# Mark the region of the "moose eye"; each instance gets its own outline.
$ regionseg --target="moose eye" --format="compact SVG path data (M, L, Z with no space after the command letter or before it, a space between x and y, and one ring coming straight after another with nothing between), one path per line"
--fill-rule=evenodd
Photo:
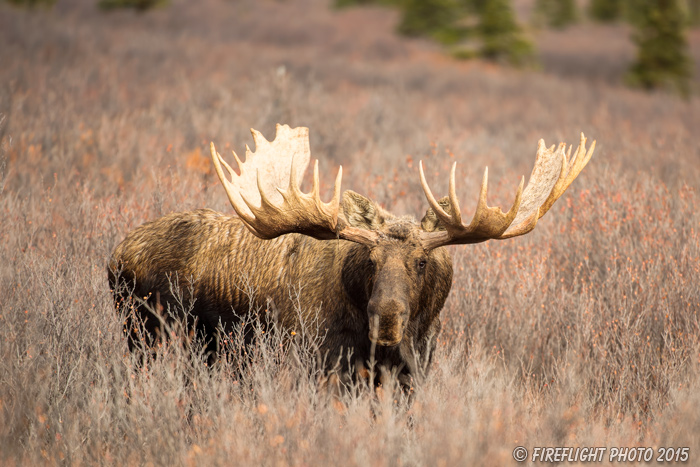
M425 260L420 260L418 264L419 269L424 269L427 263L427 261Z
M370 268L373 269L375 268L375 264L373 260L371 259L372 258L368 259L367 263Z

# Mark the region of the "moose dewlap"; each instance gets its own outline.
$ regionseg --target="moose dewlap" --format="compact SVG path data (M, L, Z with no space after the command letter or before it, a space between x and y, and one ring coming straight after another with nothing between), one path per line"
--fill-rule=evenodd
M487 205L487 175L485 171L473 220L465 223L455 189L455 164L451 170L448 196L437 201L426 181L421 161L419 176L429 207L420 224L410 217L395 217L371 200L349 190L340 195L342 167L338 170L332 199L327 203L320 200L318 165L316 160L311 193L303 193L298 187L310 160L308 129L277 125L277 137L271 142L252 129L256 152L247 147L245 163L233 152L240 175L231 168L211 144L212 160L237 217L204 209L167 215L134 229L115 249L107 271L117 306L132 297L133 305L125 320L130 348L155 342L163 324L185 318L172 313L190 304L190 327L215 345L219 331L232 332L250 310L272 308L278 325L292 333L305 320L319 320L319 332L325 335L321 345L329 369L350 352L356 365L366 366L373 348L375 362L408 377L429 366L440 326L440 313L452 284L452 262L445 245L468 244L528 234L579 174L593 155L595 141L587 152L584 135L572 157L565 144L548 148L540 139L534 168L526 188L522 179L511 208L506 212ZM260 321L274 314L258 313Z

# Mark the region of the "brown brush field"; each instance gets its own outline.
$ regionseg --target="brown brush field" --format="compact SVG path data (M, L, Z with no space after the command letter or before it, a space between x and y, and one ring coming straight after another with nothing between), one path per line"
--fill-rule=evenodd
M689 465L700 464L700 195L700 99L686 102L666 93L642 93L617 84L635 53L623 27L584 24L562 32L540 32L536 37L543 69L525 72L481 62L455 62L428 42L402 39L391 33L398 16L387 10L371 8L334 11L322 0L175 1L169 7L142 14L125 11L103 14L90 1L60 0L52 11L23 11L0 3L0 111L3 115L0 179L0 465L517 465L511 456L515 446L690 447ZM420 189L417 167L422 158L432 186L445 195L450 163L458 159L458 190L466 211L477 196L483 168L489 165L491 205L509 205L520 178L532 169L537 141L577 143L580 131L598 142L593 160L532 234L508 241L450 248L456 271L433 369L408 404L390 382L377 393L359 386L337 396L320 383L309 346L282 347L273 335L260 341L242 378L226 361L210 370L178 345L169 345L143 367L129 354L108 288L105 265L112 250L130 229L165 213L202 207L232 211L208 157L208 142L242 153L253 126L271 139L277 122L310 127L312 155L319 158L324 181L330 184L338 164L344 165L344 186L373 198L394 213L421 216L428 206ZM692 53L700 64L700 34L691 33Z

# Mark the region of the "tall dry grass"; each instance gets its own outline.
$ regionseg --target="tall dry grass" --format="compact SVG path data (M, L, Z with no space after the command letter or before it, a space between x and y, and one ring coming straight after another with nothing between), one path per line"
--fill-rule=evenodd
M514 446L690 446L691 464L697 462L700 342L698 200L700 101L682 102L664 94L640 94L608 83L606 71L583 67L577 77L550 67L541 72L519 72L477 63L452 63L427 44L392 37L393 14L372 8L333 13L324 2L176 2L169 8L140 16L126 11L103 16L90 2L64 1L51 12L23 12L0 4L0 111L3 115L0 179L0 455L2 464L164 464L310 465L336 463L368 465L511 465ZM418 183L417 160L425 160L431 185L445 190L450 161L459 160L459 198L474 201L484 165L490 168L493 204L507 205L521 175L531 170L537 139L577 141L579 130L599 141L593 161L531 235L509 241L450 248L455 264L454 284L443 314L443 329L432 371L408 405L389 383L378 395L360 386L337 397L318 381L312 345L283 346L271 336L255 350L254 363L241 372L231 360L209 369L177 344L142 365L129 353L107 287L105 265L110 252L131 228L167 212L202 207L231 211L205 154L209 140L241 151L251 126L271 136L276 122L310 126L312 150L326 175L342 162L346 186L372 197L394 212L421 215L426 208ZM584 58L605 52L606 44L590 40L577 51Z

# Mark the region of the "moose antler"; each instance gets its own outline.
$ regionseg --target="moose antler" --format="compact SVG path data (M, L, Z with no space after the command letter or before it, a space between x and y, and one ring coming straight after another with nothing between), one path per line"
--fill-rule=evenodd
M591 158L595 147L595 140L587 153L585 148L586 140L582 132L580 143L572 159L568 163L565 143L561 143L555 151L555 146L546 147L543 140L539 140L535 165L526 188L523 190L524 176L520 183L512 206L506 214L498 207L489 207L487 203L488 167L485 171L475 214L468 225L462 222L462 216L455 188L455 177L456 161L452 166L449 184L449 198L451 206L451 213L446 212L438 203L427 184L421 160L419 169L421 184L431 208L443 225L444 230L421 233L421 239L424 247L428 250L444 245L477 243L492 239L505 239L525 234L534 229L538 219L542 217L575 179ZM567 153L570 158L572 146Z
M349 226L339 214L340 190L343 166L339 168L334 187L334 195L329 203L322 202L320 198L318 159L314 165L313 187L310 193L303 193L298 185L308 165L310 154L307 128L301 127L293 129L286 125L276 126L276 138L271 142L267 141L260 132L250 129L257 147L254 153L246 145L246 160L244 164L233 151L234 157L239 167L240 176L229 166L211 143L211 155L218 175L234 209L248 229L259 238L270 239L289 233L298 233L324 240L338 238L365 244L375 243L379 235L375 232ZM224 174L222 166L226 168L231 180ZM288 188L284 191L281 186L288 181Z

